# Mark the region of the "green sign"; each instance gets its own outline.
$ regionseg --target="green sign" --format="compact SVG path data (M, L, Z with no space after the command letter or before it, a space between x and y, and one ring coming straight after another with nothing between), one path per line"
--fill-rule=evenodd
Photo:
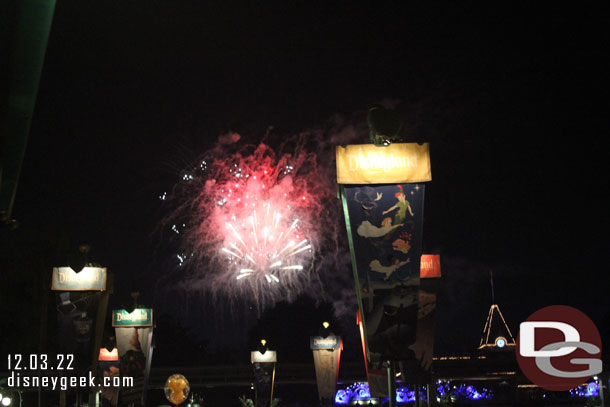
M130 313L125 310L113 310L112 325L114 327L137 327L152 326L153 310L148 308L138 308Z

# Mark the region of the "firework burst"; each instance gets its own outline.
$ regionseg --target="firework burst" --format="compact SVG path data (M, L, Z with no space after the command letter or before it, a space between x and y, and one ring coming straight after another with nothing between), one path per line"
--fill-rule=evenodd
M221 143L187 171L180 175L180 181L171 194L164 193L159 196L161 200L172 204L172 212L165 223L171 230L178 249L177 259L183 288L200 291L207 295L235 300L246 300L256 305L259 310L278 300L290 299L303 292L313 294L321 292L318 269L324 262L318 251L321 246L336 247L338 203L335 196L334 178L328 167L319 164L322 153L318 144L308 143L307 138L302 136L292 141L290 150L284 145L274 149L265 144L238 146L239 135L227 135L232 143Z
M280 283L279 274L289 276L295 272L304 270L302 263L305 256L299 254L306 251L311 252L311 244L307 244L308 240L300 236L297 227L298 219L294 219L288 228L281 211L272 206L270 202L264 202L262 210L252 209L252 215L239 221L237 228L231 223L227 223L226 227L230 236L227 240L229 248L225 246L221 250L228 255L229 263L233 263L240 269L235 279L264 277L268 283Z

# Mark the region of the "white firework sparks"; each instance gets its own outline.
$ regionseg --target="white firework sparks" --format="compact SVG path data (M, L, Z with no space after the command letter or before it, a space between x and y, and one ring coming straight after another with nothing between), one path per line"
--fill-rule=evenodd
M311 260L312 247L308 240L300 232L298 226L299 219L295 219L290 222L284 215L269 202L265 202L261 211L254 209L249 216L243 218L239 221L226 222L227 237L221 250L235 271L236 280L257 278L264 279L270 284L276 284L285 278L291 279L294 273L304 270L303 262ZM237 220L236 216L232 215L230 219Z

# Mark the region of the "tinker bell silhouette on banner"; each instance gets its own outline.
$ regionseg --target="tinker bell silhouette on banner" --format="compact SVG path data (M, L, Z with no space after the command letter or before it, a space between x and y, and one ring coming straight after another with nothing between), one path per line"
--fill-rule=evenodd
M394 216L394 220L393 224L396 225L403 224L406 219L406 215L407 209L411 216L414 216L410 203L406 199L406 195L401 185L397 185L400 191L395 194L397 201L395 205L384 211L381 213L384 215L397 209L399 210Z
M370 187L363 187L356 191L354 196L354 200L360 204L367 214L372 210L377 209L377 201L383 198L383 194L374 190L374 188Z

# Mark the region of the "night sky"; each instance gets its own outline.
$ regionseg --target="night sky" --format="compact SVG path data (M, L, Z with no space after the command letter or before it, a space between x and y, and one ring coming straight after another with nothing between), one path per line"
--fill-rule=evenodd
M338 117L364 130L358 142L368 143L365 122L367 108L378 103L391 103L405 118L404 133L409 141L430 141L433 181L427 186L423 249L443 255L443 278L438 303L437 346L441 352L464 352L476 347L491 301L489 274L493 269L496 298L515 335L520 322L543 305L572 304L592 317L599 327L610 309L606 256L609 252L606 160L608 125L608 11L592 5L535 5L404 2L261 2L128 0L113 2L58 0L13 215L24 230L62 230L75 246L83 240L92 243L91 257L116 275L115 305L138 286L145 302L162 314L164 305L155 291L154 279L170 272L169 254L159 250L159 237L153 233L164 215L158 196L178 182L182 169L214 144L219 135L233 130L252 142L261 139L270 125L278 137L324 126ZM349 281L351 269L342 270Z

